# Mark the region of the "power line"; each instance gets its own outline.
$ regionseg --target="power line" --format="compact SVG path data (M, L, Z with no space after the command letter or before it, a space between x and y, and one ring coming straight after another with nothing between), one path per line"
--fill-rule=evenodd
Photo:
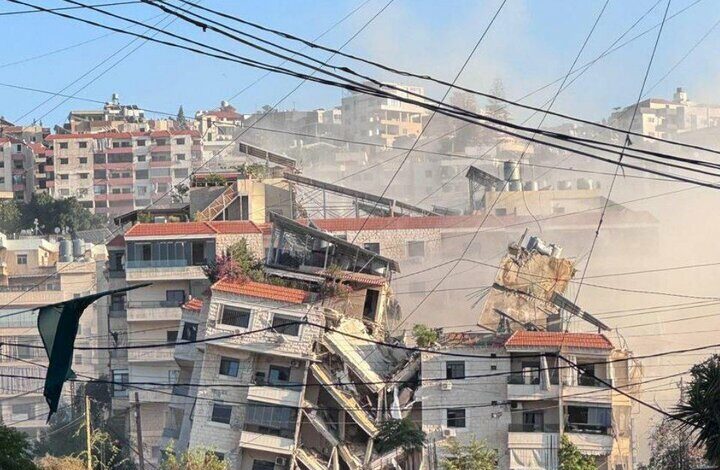
M125 1L108 3L92 5L94 7L100 7L117 6L144 3L139 0L133 0L131 1ZM34 13L38 13L38 10L34 9L35 10L26 10L18 11L4 12L0 13L0 16L20 15L25 14ZM61 11L88 8L84 6L75 6L73 7L63 7L48 9L51 11Z
M630 143L630 135L644 91L657 50L662 33L667 17L671 2L671 0L668 0L661 25L659 29L638 95L628 127L628 131L625 138L622 150L618 159L618 164L615 169L615 173L612 178L604 206L599 217L597 228L591 244L588 257L583 270L575 297L576 303L583 285L584 278L587 273L596 244L603 222L604 217L617 177L624 154L627 147Z

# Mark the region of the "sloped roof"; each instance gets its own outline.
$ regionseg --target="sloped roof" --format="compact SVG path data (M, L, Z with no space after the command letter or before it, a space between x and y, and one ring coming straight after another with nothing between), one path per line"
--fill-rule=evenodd
M212 285L211 289L234 294L296 304L300 304L304 303L307 297L307 293L303 290L273 285L246 280L235 280L223 279Z
M531 331L517 330L505 343L505 347L509 349L520 348L547 348L558 349L562 347L589 349L612 350L614 348L609 339L602 334L592 333L557 332L539 331Z
M203 305L203 301L201 299L197 298L192 298L184 304L183 303L182 308L187 310L196 311L198 312L202 310Z
M236 234L260 234L262 233L259 227L251 221L223 221L221 222L181 222L159 223L143 223L137 224L130 228L125 234L125 238L139 237L197 235Z

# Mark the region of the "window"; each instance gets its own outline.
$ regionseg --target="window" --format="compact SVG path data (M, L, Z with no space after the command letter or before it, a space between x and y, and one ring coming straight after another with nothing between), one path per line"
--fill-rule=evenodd
M275 468L275 463L274 461L270 461L254 459L253 461L252 468L251 470L274 470Z
M79 148L83 149L87 148L88 144L86 141L82 141L78 143Z
M465 409L459 408L451 408L447 410L447 428L463 428L467 425L465 423L466 417L466 413Z
M70 190L65 188L63 188L59 190L59 194L62 196L69 196L70 192Z
M286 384L290 382L290 378L291 368L282 366L270 365L269 371L268 384L272 385L277 384Z
M138 179L148 179L149 177L149 171L147 170L136 170L135 173L135 178Z
M178 330L168 330L170 331L166 331L166 342L168 343L172 343L176 342L178 334Z
M250 314L250 310L225 306L223 308L221 323L222 324L244 328L247 328L249 325Z
M88 179L89 174L87 173L81 173L79 174L80 178L81 179Z
M186 159L185 154L176 154L175 156L175 160L178 161L184 161Z
M62 180L67 180L69 179L69 175L67 174L61 174L59 176L61 181Z
M499 208L495 209L495 215L498 216L506 216L507 214L507 209L505 208Z
M79 164L83 165L88 163L88 158L86 157L80 157L79 160Z
M425 248L424 241L407 241L408 257L421 257L425 256Z
M162 146L167 145L167 141L164 139L156 139L155 141L155 145L160 146Z
M198 324L186 322L183 327L182 339L188 341L195 341L197 337Z
M117 370L113 372L113 396L118 397L123 397L128 395L127 387L123 384L129 383L129 375L128 371L124 370Z
M189 172L187 168L182 168L180 169L175 169L173 172L174 177L177 178L185 178L188 176Z
M182 305L185 301L185 291L181 289L179 290L166 290L166 301L168 305L174 306L178 306Z
M465 379L465 361L446 361L446 379Z
M12 410L12 421L21 421L26 420L35 419L35 407L31 404L18 404L16 405L12 405L11 412Z
M17 255L17 264L20 265L27 265L28 263L28 258L26 254L20 254L22 255Z
M291 323L299 321L296 318L282 315L277 315L277 314L273 316L272 327L274 331L280 334L291 336L298 336L300 327L299 323Z
M232 407L228 405L223 405L215 403L214 402L212 412L211 421L226 424L230 424L231 415L232 411Z
M67 158L60 158L60 164L63 165L67 165L69 161L69 159Z
M94 170L94 178L97 179L105 179L107 176L107 171L103 169L99 170Z
M146 141L144 140L137 140L137 146L140 147L144 147L146 145Z
M218 374L227 376L236 377L238 376L239 368L239 361L236 359L225 357L221 357L219 372Z
M137 156L137 161L140 162L145 162L146 160L146 156L144 155L140 156Z
M380 254L380 243L373 242L371 243L364 243L363 245L364 249L365 249L374 253L379 254Z
M185 143L185 139L183 138L179 138L178 140L177 138L175 143L178 145L184 145Z
M58 145L60 145L60 149L68 149L68 143L66 142L62 142Z

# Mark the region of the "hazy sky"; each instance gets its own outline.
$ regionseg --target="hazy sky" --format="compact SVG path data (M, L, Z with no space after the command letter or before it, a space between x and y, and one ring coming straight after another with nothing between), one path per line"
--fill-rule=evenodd
M488 92L495 77L504 81L508 97L517 98L565 74L605 1L509 0L461 80L461 84ZM347 46L346 50L390 65L452 79L499 4L499 0L481 1L395 0L375 21ZM217 106L218 102L235 94L265 72L148 42L78 94L84 97L107 100L113 92L119 93L123 102L137 104L145 108L173 112L182 104L188 113ZM55 91L62 89L134 39L45 13L0 16L0 36L4 45L0 63L0 82ZM708 37L654 90L652 95L670 97L675 86L686 86L691 97L703 101L720 101L716 84L720 66L714 53L720 41L720 27L710 30L720 19L720 9L714 0L674 0L670 6L670 14L691 7L666 24L647 86L653 85L709 31ZM554 108L597 120L607 115L612 108L635 101L657 30L652 31L596 63L560 97ZM205 0L205 5L308 38L313 38L365 1ZM578 65L584 64L600 55L624 31L655 4L654 10L623 39L630 39L661 21L666 0L611 0ZM296 84L298 80L271 75L232 101L242 112L251 112L264 104L273 104ZM329 107L340 103L340 90L308 83L281 104L281 108ZM339 46L365 24L388 0L370 0L320 41L328 46ZM47 95L0 87L0 114L13 121L46 99ZM176 21L169 30L277 64L278 59L260 56L242 45ZM163 12L148 5L130 5L108 8L114 12L153 23L164 19ZM42 118L45 124L61 123L69 110L96 107L73 99ZM64 92L71 94L141 43L137 41ZM129 24L79 9L65 12L128 28ZM21 64L10 64L106 35L90 43ZM60 102L57 98L28 115L23 121L41 117ZM540 104L555 92L557 85L534 96L530 102ZM46 7L70 6L65 1L31 0ZM24 10L28 7L1 2L0 12ZM353 65L382 79L394 78L377 70ZM445 90L428 85L428 93L439 96ZM328 55L317 52L318 59Z

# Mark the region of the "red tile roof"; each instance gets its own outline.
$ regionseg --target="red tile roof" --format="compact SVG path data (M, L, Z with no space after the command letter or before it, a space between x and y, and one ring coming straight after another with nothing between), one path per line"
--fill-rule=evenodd
M382 276L345 271L334 272L330 270L325 270L321 269L314 274L329 278L338 278L342 281L374 286L382 286L387 283L387 279Z
M180 222L178 223L142 223L132 226L125 234L125 238L137 237L160 236L185 235L214 235L218 232L207 222Z
M108 132L88 133L58 134L48 135L45 140L60 140L83 139L99 139L103 138L120 139L129 139L133 137L167 137L180 135L199 136L198 132L194 130L187 130L173 129L175 130L170 130L146 132Z
M164 223L143 223L137 224L132 227L125 233L125 237L136 237L197 235L236 234L260 234L262 233L259 227L251 221L219 221L217 222L186 222Z
M182 306L184 309L198 312L202 310L203 304L203 300L198 298L192 298L184 304Z
M211 288L214 290L240 295L260 298L295 304L300 304L306 301L307 293L303 290L261 283L253 281L223 279L215 283Z
M585 333L534 331L516 331L505 343L506 348L544 348L559 349L561 346L574 348L612 350L614 345L602 334L590 333Z
M218 221L209 223L219 234L231 234L262 233L261 229L254 223L250 221Z

